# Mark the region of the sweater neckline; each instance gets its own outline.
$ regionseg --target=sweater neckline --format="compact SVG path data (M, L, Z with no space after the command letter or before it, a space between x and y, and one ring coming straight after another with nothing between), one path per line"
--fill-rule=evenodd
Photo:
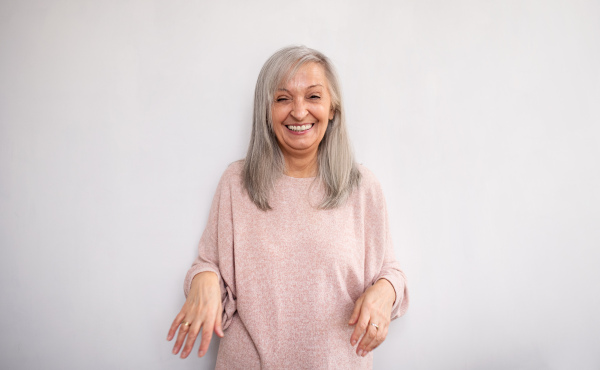
M283 178L289 179L293 181L311 180L317 179L316 178L316 176L312 177L294 177L283 174Z

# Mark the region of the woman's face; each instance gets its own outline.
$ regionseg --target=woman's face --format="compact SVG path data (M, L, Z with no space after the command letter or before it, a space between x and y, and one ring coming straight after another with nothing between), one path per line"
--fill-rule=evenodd
M273 129L284 156L305 157L303 156L316 154L319 145L325 134L329 120L333 119L334 113L331 103L328 83L323 66L317 63L311 62L305 64L298 69L295 75L275 92L272 110Z

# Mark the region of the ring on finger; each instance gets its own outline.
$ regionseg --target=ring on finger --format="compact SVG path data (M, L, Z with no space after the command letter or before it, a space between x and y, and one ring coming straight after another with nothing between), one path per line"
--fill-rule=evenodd
M182 326L186 328L187 328L192 325L191 324L191 323L186 321L185 321L181 323Z
M374 323L370 323L370 325L374 326L378 331L379 327L378 325Z

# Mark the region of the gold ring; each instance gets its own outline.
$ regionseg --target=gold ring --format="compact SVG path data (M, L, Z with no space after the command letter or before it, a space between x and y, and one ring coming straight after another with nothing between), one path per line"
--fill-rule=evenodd
M182 322L181 326L182 325L186 327L191 326L191 323L184 321L186 322Z
M371 323L369 324L373 326L378 330L379 329L378 325L374 324L375 323Z

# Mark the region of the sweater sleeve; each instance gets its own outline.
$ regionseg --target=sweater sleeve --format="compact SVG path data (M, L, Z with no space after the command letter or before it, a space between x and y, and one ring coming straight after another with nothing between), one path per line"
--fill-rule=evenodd
M198 245L198 255L186 275L184 283L184 292L186 297L188 296L194 276L205 271L211 271L217 274L220 283L222 303L224 309L222 323L224 331L229 326L236 310L236 296L233 253L233 232L231 190L231 182L236 175L232 173L230 165L221 178L211 205L208 221Z
M367 275L365 281L372 285L380 279L387 279L395 289L396 297L392 307L391 320L398 318L406 312L409 302L409 298L405 275L395 257L389 225L386 202L380 185L374 175L367 170L363 170L363 178L365 189L364 209L365 231L366 271Z

